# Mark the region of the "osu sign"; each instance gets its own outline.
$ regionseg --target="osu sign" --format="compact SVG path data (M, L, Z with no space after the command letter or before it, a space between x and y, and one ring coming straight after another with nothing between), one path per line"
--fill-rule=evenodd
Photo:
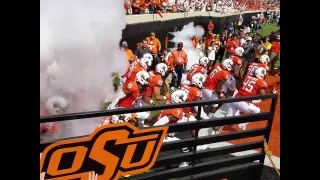
M48 180L65 180L76 179L87 180L89 174L93 171L99 175L97 179L110 180L118 179L121 175L122 176L144 172L153 166L158 155L164 138L169 127L162 127L143 129L141 130L128 123L121 123L119 124L110 124L100 127L87 138L82 138L57 142L47 147L43 152L40 162L40 172L46 172L45 179Z

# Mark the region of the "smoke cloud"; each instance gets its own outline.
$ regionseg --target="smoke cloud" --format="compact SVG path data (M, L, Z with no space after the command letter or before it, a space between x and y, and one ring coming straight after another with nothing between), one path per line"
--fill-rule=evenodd
M40 101L44 102L52 96L59 95L67 99L68 103L67 113L101 110L101 102L106 98L111 100L114 95L112 81L112 72L124 73L127 67L127 58L124 52L119 52L119 42L121 39L122 31L125 27L125 13L123 7L125 0L40 0ZM93 131L101 121L101 117L88 120L68 121L64 122L64 128L59 128L63 131L61 137L85 135Z
M193 48L193 43L192 45L191 37L195 36L199 37L203 37L203 36L205 32L203 28L194 25L194 22L190 22L189 24L183 26L183 27L181 31L174 32L169 32L175 37L171 40L170 41L175 43L175 49L180 41L181 42L183 43L183 50L187 52L189 62L188 60L187 68L185 69L189 70L193 64L198 63L200 56L200 50L198 49Z

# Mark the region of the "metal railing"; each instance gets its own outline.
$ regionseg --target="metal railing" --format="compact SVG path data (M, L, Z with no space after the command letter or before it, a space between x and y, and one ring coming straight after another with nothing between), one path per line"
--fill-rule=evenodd
M132 176L124 179L146 180L150 179L154 180L158 179L160 180L176 178L183 179L215 179L228 178L228 180L237 179L242 179L251 180L260 179L264 162L265 154L263 151L247 155L237 156L232 156L198 163L204 158L208 158L225 155L242 151L253 150L263 148L264 138L268 143L272 125L278 97L277 94L264 95L245 97L192 102L185 103L132 108L128 109L119 109L99 111L69 114L46 117L40 117L40 123L72 120L97 117L137 112L153 111L166 109L196 106L200 107L205 105L220 104L259 99L272 99L269 112L263 112L255 114L219 118L204 120L200 120L200 110L197 115L198 121L169 125L168 133L173 132L179 132L191 130L196 130L195 137L183 139L177 141L167 142L163 143L160 153L168 151L177 150L186 147L193 147L193 152L182 153L166 156L158 157L154 165L152 172L144 174ZM237 124L247 122L263 121L268 120L267 127L240 131L232 132L215 135L211 135L199 137L198 133L200 129L204 128L229 125ZM255 141L221 147L200 151L196 151L196 146L245 138L263 136L263 139ZM189 166L181 168L167 168L173 164L177 164L188 161L192 162ZM40 143L40 153L48 146L55 142ZM80 138L85 136L73 137L68 139ZM61 141L62 139L54 141Z

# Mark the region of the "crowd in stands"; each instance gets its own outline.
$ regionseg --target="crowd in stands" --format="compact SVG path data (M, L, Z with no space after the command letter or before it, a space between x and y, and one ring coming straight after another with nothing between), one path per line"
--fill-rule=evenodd
M143 14L168 13L186 12L205 11L228 14L239 13L244 11L263 10L280 10L280 0L127 0L125 5L125 9L128 15Z

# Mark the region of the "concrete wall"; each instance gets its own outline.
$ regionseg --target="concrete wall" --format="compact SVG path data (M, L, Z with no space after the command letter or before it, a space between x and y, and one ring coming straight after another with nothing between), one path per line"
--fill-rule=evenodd
M191 13L164 13L162 19L158 14L138 15L129 15L125 17L127 25L122 34L122 41L124 40L128 42L129 48L134 51L136 48L136 44L142 41L142 39L149 36L150 32L154 31L156 33L156 37L160 40L163 48L165 44L165 39L168 35L170 41L171 38L169 32L172 32L174 27L178 27L180 29L185 25L191 22L195 22L195 25L200 25L206 29L208 24L209 20L212 20L215 26L214 33L220 33L227 17L233 22L238 23L239 14L235 14L229 15L222 14L209 12L195 12ZM253 15L255 16L263 11L250 11L242 13L243 21L244 24L249 24Z

